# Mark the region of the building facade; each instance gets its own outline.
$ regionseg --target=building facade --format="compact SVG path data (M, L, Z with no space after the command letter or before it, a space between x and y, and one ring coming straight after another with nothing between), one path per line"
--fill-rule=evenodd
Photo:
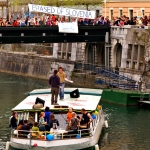
M129 0L124 1L118 0L108 0L110 1L106 2L106 9L103 8L103 14L105 14L105 9L106 11L106 16L109 16L110 19L112 19L112 17L119 17L123 15L125 15L129 17L130 19L135 16L140 16L138 17L146 15L148 16L150 15L150 11L149 7L150 1L146 0L131 0L133 1Z
M7 18L7 0L0 0L0 18Z

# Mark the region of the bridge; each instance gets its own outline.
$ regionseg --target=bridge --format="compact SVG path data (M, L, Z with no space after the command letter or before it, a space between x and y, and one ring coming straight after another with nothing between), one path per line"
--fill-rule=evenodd
M110 34L110 27L104 26L79 26L79 30L78 34L70 33L59 33L58 28L58 26L50 26L52 27L44 26L35 26L17 27L8 26L6 27L0 27L0 43L3 44L23 43L65 43L84 42L105 42L105 39L106 33Z

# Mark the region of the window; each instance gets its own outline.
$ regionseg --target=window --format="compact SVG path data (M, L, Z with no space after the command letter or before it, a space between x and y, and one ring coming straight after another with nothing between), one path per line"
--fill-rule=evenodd
M0 5L0 15L2 18L3 13L2 15L2 7Z
M144 17L145 13L145 10L142 10L142 14Z
M100 15L99 10L96 10L96 16L98 17Z
M119 11L119 16L121 17L123 14L123 12L121 8Z
M111 9L110 12L110 21L113 17L113 9Z
M129 14L130 20L133 16L133 9L129 9Z

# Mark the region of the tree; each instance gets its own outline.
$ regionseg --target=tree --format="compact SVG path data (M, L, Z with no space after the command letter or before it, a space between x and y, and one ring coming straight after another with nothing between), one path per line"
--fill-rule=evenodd
M86 10L88 10L88 8L90 5L95 6L102 5L103 1L101 0L75 0L74 3L74 5L82 5L86 6Z
M141 84L143 84L145 88L146 81L145 76L148 74L146 73L150 70L149 66L150 68L149 64L150 58L150 28L146 29L148 30L143 31L140 33L136 31L134 31L134 39L137 44L142 45L143 45L144 49L143 48L144 52L143 67L141 76L139 80L140 80Z
M25 0L27 1L23 0L9 0L14 2L12 2L13 4L18 6L19 5L25 5L29 3L42 5L57 6L57 7L62 6L73 6L82 5L86 6L87 11L89 6L89 5L96 6L100 5L104 2L101 0Z

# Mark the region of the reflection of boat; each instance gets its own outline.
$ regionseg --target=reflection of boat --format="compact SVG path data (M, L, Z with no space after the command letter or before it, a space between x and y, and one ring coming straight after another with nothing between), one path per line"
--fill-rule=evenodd
M33 90L26 99L25 99L19 104L15 107L16 108L11 109L18 112L18 121L22 119L24 119L30 121L32 119L37 122L38 120L38 115L44 108L44 107L40 109L33 109L32 107L35 103L37 97L45 101L45 105L43 106L50 106L50 110L54 112L56 118L59 120L60 124L59 129L55 132L50 134L54 136L54 137L55 138L50 141L46 138L46 133L43 133L43 139L35 138L29 136L23 137L18 135L18 131L16 134L13 130L12 133L10 141L10 145L15 148L22 149L26 149L43 150L48 149L48 150L52 149L63 150L71 150L80 149L93 146L97 144L103 127L105 123L104 124L105 121L103 112L102 107L98 105L100 101L102 90L90 89L79 88L80 93L80 97L78 98L70 98L70 94L69 93L75 89L71 88L65 88L65 97L63 101L58 101L59 105L55 106L50 104L51 98L50 89L43 89ZM77 134L72 134L65 131L66 125L65 116L68 111L68 107L73 107L75 112L80 116L81 115L80 111L83 107L84 108L89 112L91 113L95 112L95 114L93 118L93 122L90 124L90 128L85 128L81 126L81 128L79 129Z

